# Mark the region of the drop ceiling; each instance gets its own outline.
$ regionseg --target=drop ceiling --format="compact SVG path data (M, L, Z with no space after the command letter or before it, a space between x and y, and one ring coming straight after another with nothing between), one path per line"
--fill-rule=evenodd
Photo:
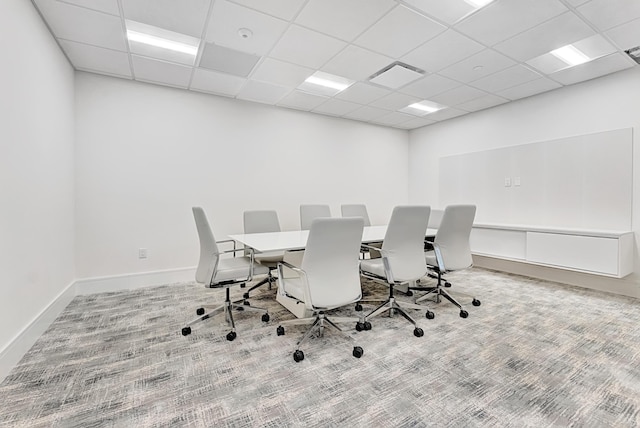
M640 0L496 0L477 10L470 0L228 0L32 0L75 69L144 82L404 129L414 129L639 65L624 52L640 45ZM200 41L196 58L156 48L149 49L127 39L127 25L131 20ZM305 89L304 80L319 71L355 81L349 88L332 96L314 94ZM548 52L568 44L585 47L596 59L574 67L559 66ZM376 83L385 79L369 79L398 62L422 73L393 88ZM425 115L407 113L407 106L422 102L445 107Z

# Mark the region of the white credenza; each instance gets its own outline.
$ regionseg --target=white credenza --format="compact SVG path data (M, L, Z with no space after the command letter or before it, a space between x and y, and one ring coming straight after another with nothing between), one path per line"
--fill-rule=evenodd
M470 241L472 253L479 255L559 268L612 277L622 278L632 273L634 257L633 232L556 229L517 225L473 224Z

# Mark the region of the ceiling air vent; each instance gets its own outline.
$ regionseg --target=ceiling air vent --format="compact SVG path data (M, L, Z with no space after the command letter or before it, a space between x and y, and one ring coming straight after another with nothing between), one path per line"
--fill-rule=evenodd
M415 80L424 76L424 71L412 66L399 62L394 62L371 76L369 79L370 82L393 89L397 89Z
M639 46L632 48L625 51L636 63L640 64L640 46Z

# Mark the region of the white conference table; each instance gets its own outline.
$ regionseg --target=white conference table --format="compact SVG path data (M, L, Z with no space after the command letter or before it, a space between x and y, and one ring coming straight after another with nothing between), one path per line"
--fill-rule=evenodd
M295 231L288 231L264 233L238 234L228 235L229 238L240 244L254 249L258 253L293 250L303 250L306 246L309 230L297 230ZM383 241L387 229L387 225L382 225L378 226L370 226L364 227L363 231L362 242L367 243L379 242ZM437 229L426 229L426 236L435 236Z

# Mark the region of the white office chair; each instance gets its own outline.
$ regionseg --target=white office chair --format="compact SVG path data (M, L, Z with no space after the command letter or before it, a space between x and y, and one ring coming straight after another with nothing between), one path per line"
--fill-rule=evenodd
M254 262L253 250L242 248L220 251L218 247L219 243L233 242L232 240L218 241L216 242L205 213L201 207L193 207L192 209L198 233L200 245L200 256L196 274L196 281L203 284L208 288L225 288L226 296L223 303L215 305L205 305L196 310L198 317L187 324L182 330L183 337L191 334L191 326L197 322L206 320L219 312L224 312L226 321L231 327L231 331L226 335L227 340L232 341L236 338L235 324L233 318L233 309L240 310L262 312L262 321L269 322L269 316L266 309L252 307L246 303L239 304L230 300L230 287L247 283L252 280L254 275L268 275L268 268ZM248 256L230 257L222 257L222 255L248 251ZM205 314L205 309L212 309Z
M315 218L331 217L331 214L329 205L312 205L306 204L304 205L300 205L300 214L301 230L309 230L312 222Z
M278 265L280 284L278 292L303 304L314 313L311 317L281 322L277 329L278 336L284 335L284 325L313 324L297 343L293 357L296 362L304 360L304 354L299 345L316 330L321 337L325 326L329 325L343 332L335 323L361 321L356 318L329 318L324 312L358 302L362 296L358 264L358 256L363 230L363 220L359 218L317 218L312 223L300 269L284 261ZM363 354L362 347L356 346L353 350L353 356L360 358Z
M390 316L397 312L414 325L414 335L418 337L423 336L424 332L406 312L403 308L424 309L421 305L403 302L399 303L394 296L394 286L403 283L416 281L427 273L427 269L424 258L424 237L426 232L430 210L429 206L396 206L393 211L380 252L383 257L375 259L361 260L360 265L361 275L379 282L383 282L389 285L389 298L365 317L366 321L388 310ZM433 319L435 315L428 309L425 315L429 319ZM371 325L365 325L365 329L369 329ZM359 304L356 309L362 309Z
M363 218L365 227L371 226L366 205L362 204L342 204L341 207L341 211L342 217L359 217ZM366 247L362 246L360 251L362 259L366 258L366 255L371 253ZM375 246L376 245L368 244L371 246Z
M443 288L442 280L444 273L471 267L473 262L470 248L469 239L476 211L476 205L452 205L446 207L433 243L433 249L425 254L426 262L429 268L437 274L437 284L432 287L417 286L409 288L413 290L424 291L428 293L416 299L417 303L435 295L435 301L439 303L442 296L460 309L460 317L467 318L469 314L456 299ZM480 300L473 298L472 303L476 307L481 304Z
M341 211L342 217L359 217L363 218L365 227L371 226L366 205L362 204L342 204L341 207Z
M244 212L244 234L255 233L259 233L280 232L281 230L277 212L273 210L252 210ZM283 260L284 252L280 252L256 253L253 259L262 265L268 267L269 271L268 275L263 279L254 285L244 293L243 298L248 300L250 292L263 285L268 283L268 288L272 289L272 284L276 282L277 278L272 275L272 271L277 270L277 264Z

